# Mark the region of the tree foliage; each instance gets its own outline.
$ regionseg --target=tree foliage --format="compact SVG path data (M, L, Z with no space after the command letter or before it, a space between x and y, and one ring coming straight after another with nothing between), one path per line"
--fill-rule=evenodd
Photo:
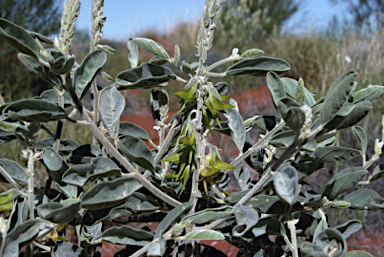
M56 32L60 29L60 17L62 1L50 0L0 0L0 17L13 22L25 28L25 29L46 35L50 35ZM5 99L18 99L29 95L31 90L36 93L39 90L32 86L32 83L37 82L41 85L37 88L44 88L44 82L38 79L38 77L30 73L24 71L23 65L15 58L16 51L0 38L0 57L2 61L0 64L0 70L5 71L0 78L0 92L7 92L5 95ZM30 90L20 90L22 87L26 87Z
M42 37L0 18L0 35L18 51L18 58L27 68L48 82L52 88L33 98L5 102L0 96L0 144L18 140L25 163L20 164L8 159L0 159L0 178L12 188L0 194L0 211L7 211L0 219L1 256L101 256L103 241L126 246L114 256L226 256L219 249L203 244L199 240L226 240L240 249L238 256L291 256L295 257L332 256L371 256L363 252L348 252L347 238L362 227L361 221L353 220L332 228L325 212L330 208L358 210L384 210L384 199L375 191L361 186L383 177L382 163L377 166L370 177L368 169L383 156L383 138L375 140L374 155L367 157L367 135L363 128L356 126L371 110L371 106L384 92L382 85L356 91L356 72L347 72L334 82L324 98L315 99L302 81L280 76L292 67L286 60L262 55L263 51L253 48L242 52L233 51L230 56L210 65L206 64L208 51L212 48L213 37L220 15L223 1L207 0L197 37L197 60L193 63L184 62L177 44L172 57L157 41L146 38L129 39L127 43L131 68L121 72L114 78L103 72L110 85L102 89L96 86L95 77L103 68L109 53L115 53L111 47L99 44L104 17L102 0L93 0L93 22L90 52L79 65L69 53L80 4L79 0L66 0L61 23L60 39L45 47L40 44ZM232 77L265 77L277 115L257 115L244 121L240 114L236 102L227 95L230 85L224 81L214 84L209 79ZM160 140L156 145L143 129L133 123L120 123L120 117L127 103L120 90L151 89L150 105ZM363 156L361 165L344 168L317 192L304 180L315 172L323 172L324 163L348 161ZM63 127L68 121L88 127L94 137L92 142L81 145L74 140L62 138ZM216 135L213 130L228 136L239 152L231 162L223 159L217 146L213 145ZM180 110L169 119L169 96L166 90L168 82L173 80L181 82L185 88L173 94L180 99ZM335 144L337 131L352 127L359 149L343 147ZM37 160L45 167L48 180L43 188L35 184L35 171ZM160 222L155 229L133 227L130 222ZM104 224L126 216L126 224L104 230ZM240 192L226 192L232 171ZM256 127L266 133L253 141L246 133ZM154 56L148 63L139 61L139 48ZM94 94L93 109L86 108L86 94ZM214 72L215 68L225 64L233 64L222 73ZM48 140L37 136L41 128L48 132ZM54 133L45 125L50 122L57 126ZM68 231L75 231L76 240L71 239ZM257 173L257 180L251 181L251 172ZM173 66L174 71L164 66Z

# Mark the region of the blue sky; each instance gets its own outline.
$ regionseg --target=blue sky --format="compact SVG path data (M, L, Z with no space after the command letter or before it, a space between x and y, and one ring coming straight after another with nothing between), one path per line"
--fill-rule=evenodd
M103 29L104 37L115 40L125 40L130 37L135 37L141 31L149 28L163 31L171 28L173 23L184 21L197 20L201 18L203 7L206 0L105 0L104 9L104 14L107 18ZM314 30L325 27L327 25L333 14L342 15L342 6L333 6L329 0L304 0L303 5L300 11L287 25L285 29L296 33ZM91 0L82 0L80 14L77 24L77 28L90 30L91 24Z

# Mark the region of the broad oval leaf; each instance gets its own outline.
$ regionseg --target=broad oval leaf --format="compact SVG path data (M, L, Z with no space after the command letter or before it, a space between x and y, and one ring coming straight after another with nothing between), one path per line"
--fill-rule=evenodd
M374 85L376 86L370 86L354 93L351 97L352 101L352 103L356 103L362 101L367 100L371 102L373 102L377 100L383 95L384 95L384 86Z
M247 58L251 58L259 55L264 54L264 51L263 51L259 49L250 49L246 51L240 55L240 57Z
M39 216L44 219L51 221L55 223L62 224L70 222L71 220L75 218L77 214L80 207L80 201L70 199L59 203L60 202L50 202L38 205L37 210Z
M63 119L67 119L68 118L65 110L57 105L47 101L39 99L27 99L23 100L20 100L10 104L3 110L3 114L12 119L21 121L34 122L45 122Z
M252 228L252 232L254 235L256 237L267 234L270 235L285 235L285 230L282 224L279 220L276 219L271 217L266 217L268 218L263 218L259 219L258 223Z
M141 188L142 186L139 180L135 178L131 177L124 177L110 181L102 182L97 184L91 189L85 193L81 199L81 207L93 210L111 207L119 203L123 202L129 197L137 190Z
M326 124L324 128L329 129L327 130L332 130L336 128L339 129L343 129L351 126L354 125L363 119L368 113L371 109L371 105L369 101L363 101L361 102L356 103L358 104L345 103L341 109L336 114L336 115L330 122Z
M292 166L288 164L288 165L283 164L275 171L273 177L273 181L276 192L281 199L290 205L293 205L296 201L297 197L299 193L299 189L297 173L296 169Z
M118 74L116 78L116 83L118 84L117 89L122 90L126 89L147 88L151 88L161 86L161 84L172 80L176 79L176 75L168 68L160 66L155 64L147 63L143 63L138 67L124 71Z
M373 256L369 253L364 251L350 251L346 253L345 257L371 257Z
M302 99L304 96L304 101L303 103L309 106L313 106L316 102L314 98L312 93L304 86L304 83L301 77L299 81L298 81L294 79L286 77L282 77L284 78L280 78L280 80L283 86L286 93L297 100L301 105L302 103Z
M0 18L0 36L2 37L10 44L21 52L33 57L33 58L38 59L38 57L40 50L37 44L32 36L26 30L19 26L5 19Z
M45 165L47 167L47 171L49 175L53 180L59 184L63 183L62 182L62 176L67 169L68 169L68 165L64 162L60 156L54 149L50 147L51 148L45 148L43 151L42 157Z
M17 162L7 159L2 158L1 160L0 158L0 165L10 177L11 177L18 183L22 185L27 185L28 183L28 178L29 178L25 171ZM6 181L2 175L0 175L0 180L2 181Z
M54 256L57 257L66 257L70 256L87 257L88 255L84 249L74 244L67 242L63 242L59 244L58 244L54 247L53 248Z
M117 145L118 149L122 152L124 156L125 156L132 161L136 163L142 167L149 170L153 170L154 166L153 165L153 156L148 148L142 140L138 138L136 138L132 136L126 135L127 136L122 136L118 138Z
M130 136L144 140L148 141L150 138L148 134L144 129L137 125L131 122L121 122L120 125L119 131L119 135L123 135L123 136L127 135Z
M269 71L273 71L277 73L287 72L291 68L288 62L282 59L262 56L264 57L259 57L247 58L238 62L233 65L229 67L225 73L228 75L245 76L251 75L252 76L265 76Z
M104 65L107 59L107 54L99 49L92 52L86 56L80 66L74 71L73 80L73 88L74 86L76 96L80 99L82 99L91 85L92 82L98 73Z
M75 164L88 163L94 158L100 155L101 152L99 147L96 145L89 144L85 144L80 146L76 148L67 156L66 160L71 163Z
M92 159L91 163L75 165L69 169L63 174L62 179L65 183L82 187L89 181L106 177L121 177L121 169L111 159L103 157L96 157L98 158Z
M186 202L176 207L168 213L166 217L162 220L156 230L155 237L153 238L158 239L160 239L165 231L175 222L177 221L182 214L187 212L192 208L194 204L189 202Z
M117 138L118 133L119 129L120 117L125 107L125 98L114 86L110 86L105 88L100 92L99 101L99 110L101 117L101 119L104 125L108 130L112 138Z
M57 94L55 89L51 89L44 91L40 96L39 98L44 100L47 101L51 102L55 104L59 104L59 98ZM68 92L65 91L64 94L64 107L68 107L72 105L73 105L72 99L71 98Z
M139 55L138 46L135 44L130 40L127 41L127 45L129 52L128 57L131 67L132 68L136 68L138 65L139 59Z
M376 191L369 189L361 189L353 192L345 196L343 200L350 203L352 205L348 208L354 209L367 210L373 210L384 209L384 199L380 197L380 196Z
M46 81L60 88L62 88L62 81L61 77L56 74L55 74L47 67L42 64L37 60L33 57L29 55L21 53L18 53L17 57L28 69Z
M383 177L384 177L384 164L381 164L377 165L373 171L373 174L370 176L369 181L374 181Z
M362 223L358 220L351 220L343 224L336 227L334 228L338 230L343 234L344 239L346 239L355 232L356 232L362 228Z
M272 97L273 102L276 108L278 105L279 100L285 97L286 97L286 93L285 93L283 85L279 77L276 73L273 72L269 72L267 75L267 83L269 91Z
M341 232L336 229L332 228L327 228L322 231L316 235L314 237L313 242L318 246L325 250L328 249L327 255L328 253L329 255L332 250L332 256L339 257L340 257L344 256L347 251L347 246L346 242L341 233ZM334 247L337 246L337 248Z
M110 228L103 232L102 236L102 240L110 242L114 244L144 246L148 244L152 241L154 235L151 233L147 231L135 229L129 226L123 226L119 227L114 227Z
M352 128L352 134L353 134L355 138L362 150L363 154L365 154L367 147L367 136L363 128L359 126L357 126Z
M204 210L194 213L183 218L180 223L183 224L188 223L186 222L191 222L191 224L203 224L226 217L232 214L234 209L230 206L222 206L224 207L214 208L208 208Z
M355 149L348 148L335 146L327 146L319 148L315 151L315 158L326 162L349 160L357 158L361 156L361 152Z
M14 257L19 257L19 251L23 246L28 245L35 239L39 232L40 228L44 221L36 219L32 219L24 222L18 225L10 232L6 235L1 253L1 256Z
M232 232L233 236L240 237L242 236L258 222L259 216L258 212L252 207L248 206L238 206L238 209L235 210L234 213L236 220L237 225L233 227L233 231Z
M324 102L320 111L320 120L322 124L326 124L328 122L332 120L332 119L340 109L346 102L349 96L355 88L356 84L356 77L357 73L353 72L347 74L349 75L342 79L338 84L333 84L336 86L330 88L325 98Z
M221 232L212 230L205 229L201 229L199 230L195 230L186 234L186 235L179 237L175 238L178 240L219 240L223 240L226 238L225 237Z
M299 132L303 125L306 119L306 116L303 110L299 107L290 107L288 110L286 115L284 115L284 119L287 125L295 131L299 133Z
M325 195L328 199L332 200L342 193L348 190L361 180L368 172L365 168L361 167L351 167L345 169L341 171L336 175L328 182L323 194L324 197Z
M161 57L170 61L170 58L168 54L162 46L158 43L151 39L145 38L136 38L129 40L133 43L137 45L137 46L150 53L158 56Z
M244 145L246 137L246 131L243 120L241 116L236 108L229 108L231 109L226 109L224 115L226 118L228 122L228 126L230 129L231 136L234 143L237 148L240 152L242 152ZM230 104L237 106L236 102L231 99Z

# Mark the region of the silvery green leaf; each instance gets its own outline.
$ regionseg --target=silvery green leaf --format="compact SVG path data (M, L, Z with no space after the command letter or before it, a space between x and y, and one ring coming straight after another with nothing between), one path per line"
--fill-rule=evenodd
M376 86L370 86L354 93L353 93L351 97L352 99L352 103L356 103L362 101L367 100L371 102L373 102L379 99L384 93L384 86L374 85Z
M347 102L348 98L353 91L356 86L356 79L357 73L351 72L346 74L342 76L340 81L335 82L335 84L329 89L324 101L324 102L320 111L320 119L322 124L325 124L332 120L332 119L344 104Z
M110 228L103 232L102 236L102 240L107 241L114 244L129 245L133 245L144 246L151 242L153 238L153 234L149 232L144 230L140 230L133 228L129 226L122 226L120 227L114 227Z
M341 171L330 180L327 184L323 194L325 196L329 199L332 200L336 198L337 196L353 187L353 186L361 180L368 172L365 168L361 167L351 167L345 169Z
M225 237L221 232L212 230L202 229L200 230L195 230L186 234L186 235L179 237L175 238L178 240L187 240L185 239L192 240L224 240L225 238Z
M40 95L40 97L39 98L53 103L58 104L59 100L58 96L55 89L50 89L45 91ZM71 97L68 92L65 91L64 94L64 107L68 107L72 105L73 105L73 103Z
M362 150L363 154L365 154L367 147L367 136L363 128L359 126L357 126L352 128L352 132L354 136Z
M350 251L346 253L345 257L374 257L369 253L364 251L360 251L361 250L357 251Z
M349 220L349 221L343 224L336 227L334 228L341 232L344 238L345 239L349 238L348 237L362 228L362 223L358 220Z
M148 134L144 129L137 125L133 123L129 122L120 122L119 135L127 135L138 138L148 141L150 138Z
M107 128L112 138L116 139L119 132L120 117L125 107L125 98L114 86L110 86L105 88L100 92L99 101L99 110L104 127Z
M20 100L7 105L3 111L3 114L8 117L15 120L31 122L45 122L63 119L69 119L64 109L53 103L40 99L23 99L25 100Z
M234 170L234 174L239 186L242 189L240 190L244 190L248 189L248 185L250 178L250 172L244 165L240 165Z
M324 249L328 249L329 253L332 251L332 256L339 257L340 257L344 256L347 251L347 245L344 238L340 231L336 229L332 228L328 228L315 235L313 241L317 246L319 246ZM334 246L338 246L335 249Z
M87 163L91 162L92 159L100 155L101 151L98 145L86 144L84 145L78 146L78 147L71 151L69 155L67 156L66 161L75 164Z
M246 132L242 117L241 116L236 108L232 108L230 109L226 109L224 115L227 119L229 128L230 128L232 140L239 151L242 152L243 150L244 145L246 137ZM231 104L237 107L237 104L235 100L231 99L230 104Z
M91 160L91 163L81 164L76 165L67 170L62 176L63 182L73 185L77 186L82 187L89 181L93 181L97 179L112 177L121 177L121 170L111 159L103 157L98 157Z
M127 45L129 52L128 58L131 66L131 68L136 68L138 66L139 58L139 53L137 44L133 43L130 38L127 42Z
M57 257L80 256L78 257L87 257L88 255L84 249L74 244L67 242L63 242L59 244L58 244L53 247L54 256Z
M183 203L175 208L167 214L167 215L160 223L156 230L155 237L154 235L154 239L161 238L164 232L174 223L179 219L182 214L187 212L193 207L193 203L188 202L184 203Z
M335 146L326 146L324 147L318 148L315 152L315 157L320 160L327 162L349 160L357 158L361 156L361 152L355 149L348 148Z
M10 177L11 177L18 183L22 185L27 185L28 183L28 178L29 178L25 171L17 162L7 159L2 158L1 160L0 158L0 165ZM6 181L2 175L0 173L0 180L2 181Z
M240 57L247 58L251 58L259 55L264 54L264 51L263 51L259 49L250 49L246 51L240 55Z
M68 169L68 165L63 161L61 157L53 148L49 147L50 148L45 148L43 151L42 156L44 163L47 168L48 175L58 184L62 184L62 176L67 169Z
M107 73L103 71L102 70L101 74L104 79L108 81L114 81L113 77Z
M50 202L41 204L37 206L37 211L39 216L44 219L47 220L51 221L55 223L62 224L69 222L75 218L77 214L80 207L80 201L72 199L71 199L60 202Z
M178 45L175 45L174 50L174 56L173 64L176 68L177 67L180 65L180 49Z
M287 95L286 94L284 90L283 84L277 74L273 72L269 72L267 75L267 83L270 94L271 94L274 105L277 107L278 105L279 100L285 97Z
M233 231L232 232L233 236L237 237L241 237L242 236L257 223L259 219L259 215L257 211L252 207L248 206L244 206L240 205L234 212L235 217L236 219L237 225L233 227Z
M383 177L384 177L384 165L382 164L378 164L375 168L372 175L369 177L369 181L374 181Z
M18 225L10 232L6 236L4 240L3 248L1 252L1 256L14 257L19 257L19 251L24 245L29 245L32 241L36 237L40 230L40 226L45 222L38 219L33 219L24 222Z
M299 191L297 173L296 169L292 166L288 164L282 164L274 173L273 178L273 182L276 192L281 199L290 205L293 205L296 201Z
M306 120L306 116L303 110L299 107L293 107L295 106L291 107L290 107L287 112L283 117L287 125L293 130L298 133L300 133L299 132L303 125Z
M80 99L82 99L90 87L92 82L101 69L104 65L107 59L107 54L99 49L92 52L86 56L80 66L74 71L73 80L73 88L74 86L76 96Z
M349 208L353 209L366 210L375 210L384 209L384 200L376 191L369 189L359 189L345 196L343 200L352 204Z
M300 105L302 105L304 103L305 99L305 91L304 82L302 78L299 78L299 83L297 84L296 95L295 93L295 98Z
M280 221L276 219L271 217L266 217L268 218L261 218L259 219L257 224L252 228L252 232L256 238L257 237L265 234L272 235L285 235L285 230L283 226Z
M156 55L165 59L170 60L170 58L168 54L163 47L163 46L153 40L146 38L136 38L129 40L133 43L137 45L137 46L150 53Z
M184 217L181 221L182 222L179 223L184 224L188 222L191 222L191 224L203 224L226 217L232 214L233 210L234 209L230 206L222 206L224 207L214 208L208 208L204 210L200 211Z
M120 136L118 140L117 141L117 147L123 154L125 156L130 160L134 162L144 168L149 170L153 170L154 166L153 165L153 156L149 149L141 139L128 135L124 135L126 136Z
M116 83L118 84L117 89L122 90L127 89L146 88L150 88L162 86L160 84L176 79L176 75L168 68L154 64L150 63L143 63L138 67L134 68L119 73L116 78Z
M142 186L139 180L135 178L131 177L124 177L111 181L107 181L96 184L93 188L86 192L81 199L81 207L93 210L111 207L119 203L123 202L129 197L137 190L141 188Z
M21 52L33 57L37 60L40 52L40 49L32 36L26 30L19 26L5 19L0 18L0 36L10 44Z
M225 73L228 75L245 76L265 76L268 72L272 71L277 73L281 73L290 70L290 66L289 63L282 59L262 56L262 57L257 56L252 58L246 58L234 64L227 69Z

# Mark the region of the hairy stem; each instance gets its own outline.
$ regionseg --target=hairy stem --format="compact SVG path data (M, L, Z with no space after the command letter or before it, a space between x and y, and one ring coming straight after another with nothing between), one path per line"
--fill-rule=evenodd
M253 153L264 148L269 139L281 129L285 124L285 123L286 122L282 121L278 124L269 132L254 145L250 148L244 153L235 158L230 164L233 166L237 167L241 162ZM226 173L230 170L224 170L222 172Z
M291 250L293 255L293 257L299 257L298 253L297 244L296 230L295 225L297 222L297 220L291 220L287 222L291 235L291 240L292 246Z
M154 158L154 162L153 163L154 165L158 164L158 163L169 147L172 141L174 135L176 131L176 126L178 122L177 120L174 120L170 129L162 145L161 145L159 150Z
M83 118L89 123L89 127L93 133L93 134L105 147L111 156L115 157L127 170L133 174L140 180L144 187L145 187L149 190L156 196L160 199L172 206L176 207L181 204L180 202L167 195L156 187L149 181L142 176L126 159L125 157L121 155L118 151L102 133L93 122L91 118L87 112L84 107L83 114Z
M32 150L28 150L28 161L27 166L28 164L27 172L29 177L28 184L28 189L29 211L29 215L30 219L34 219L34 154Z

